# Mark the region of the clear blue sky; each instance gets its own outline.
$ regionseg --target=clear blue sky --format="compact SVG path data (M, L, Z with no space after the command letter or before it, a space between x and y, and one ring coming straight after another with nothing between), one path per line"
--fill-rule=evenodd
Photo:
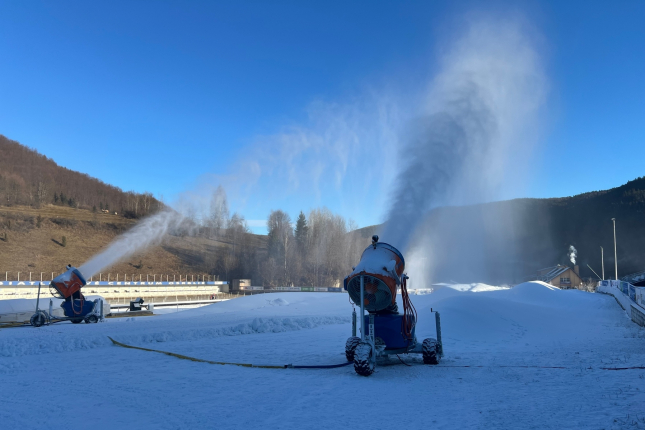
M412 94L425 84L434 71L437 45L456 19L481 4L465 2L380 2L48 1L0 1L0 133L38 150L66 167L84 172L127 190L149 191L170 201L183 191L226 182L233 207L251 220L266 219L270 209L284 208L295 218L299 210L324 205L356 220L361 227L381 221L386 208L381 204L367 210L351 203L351 194L383 195L382 186L363 189L354 178L350 188L340 185L311 189L312 184L344 182L324 168L337 162L332 158L312 182L298 180L300 172L281 171L277 166L262 167L264 174L281 180L260 179L254 188L243 184L249 158L261 164L280 150L285 132L290 135L288 149L302 129L325 139L328 111L342 112L345 105L361 112L359 99L380 89ZM512 10L522 13L541 35L541 48L550 85L545 126L524 197L555 197L614 187L645 173L645 1L490 2L491 12ZM304 169L317 170L311 159L328 156L324 153L305 154L295 162Z

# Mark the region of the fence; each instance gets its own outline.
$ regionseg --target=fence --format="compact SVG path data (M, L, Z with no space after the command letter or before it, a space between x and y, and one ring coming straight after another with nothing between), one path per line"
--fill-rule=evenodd
M171 276L167 274L146 274L144 279L143 274L123 274L101 273L92 277L87 281L94 281L95 276L99 282L118 282L120 281L127 282L129 277L129 282L144 282L153 282L162 281L175 283L180 282L197 282L195 281L208 282L219 281L219 275L194 274L176 275ZM59 273L53 272L17 272L12 272L6 271L4 281L30 281L50 282Z
M274 287L252 286L243 286L238 289L241 291L255 291L278 292L343 292L343 289L339 287Z
M144 297L148 301L152 299L165 301L167 297L177 299L182 296L188 300L194 297L204 298L221 293L227 283L223 281L183 282L120 282L94 281L88 283L83 289L83 293L87 295L100 295L110 302L128 301L137 297ZM37 298L40 281L0 281L0 300L20 298ZM50 297L49 281L44 281L41 287L41 297Z
M615 280L606 280L604 281L599 281L597 291L603 293L613 295L621 306L634 322L641 326L645 327L645 287L637 287L627 282Z

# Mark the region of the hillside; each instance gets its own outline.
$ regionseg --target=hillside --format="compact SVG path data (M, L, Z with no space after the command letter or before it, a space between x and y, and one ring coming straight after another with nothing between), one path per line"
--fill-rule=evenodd
M97 213L87 210L50 205L39 208L20 206L0 207L0 280L4 280L6 271L10 271L9 278L15 278L20 271L22 280L28 278L28 271L38 280L41 272L59 274L66 264L80 265L108 244L118 235L134 225L136 221L113 215ZM220 250L229 248L230 243L224 238L210 239L202 237L176 236L167 235L159 245L132 256L105 271L111 274L112 280L118 272L121 281L126 273L129 279L131 276L162 275L178 276L210 274L223 278L223 272L220 268ZM256 252L262 253L265 249L266 238L262 236L248 235L251 244Z
M164 205L148 193L125 192L118 188L103 182L86 174L74 171L60 166L51 159L17 142L0 135L0 205L8 206L19 205L37 207L48 204L100 211L104 209L128 218L138 218L158 210Z

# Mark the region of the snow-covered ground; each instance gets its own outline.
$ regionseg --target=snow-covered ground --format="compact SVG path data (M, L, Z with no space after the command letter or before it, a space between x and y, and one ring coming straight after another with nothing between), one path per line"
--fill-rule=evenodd
M508 287L493 286L481 283L473 283L469 284L442 284L449 288L456 289L454 290L465 292L465 291L476 292L495 291L507 289ZM548 284L541 283L543 284L548 286ZM442 285L441 283L436 285Z
M600 370L601 367L645 366L645 331L630 321L612 296L549 288L538 283L525 283L510 289L477 292L443 288L432 294L411 297L419 313L418 338L434 336L435 328L430 308L441 311L445 357L439 366L425 366L418 357L402 356L408 367L395 358L379 365L375 374L367 378L356 375L351 366L325 370L267 369L212 365L112 345L106 336L130 344L211 360L269 364L335 364L344 362L344 342L351 333L351 306L345 293L280 293L246 297L199 308L151 317L114 319L102 324L56 324L48 327L0 329L0 429L66 429L71 427L177 429L246 429L541 428L645 428L645 370ZM565 369L534 368L560 365Z

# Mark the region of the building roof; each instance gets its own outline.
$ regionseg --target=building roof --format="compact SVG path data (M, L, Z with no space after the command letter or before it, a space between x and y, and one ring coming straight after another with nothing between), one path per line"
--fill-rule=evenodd
M543 275L539 277L539 280L546 282L549 282L555 278L556 278L571 268L567 266L558 265L556 266L540 270L538 272L549 271Z

